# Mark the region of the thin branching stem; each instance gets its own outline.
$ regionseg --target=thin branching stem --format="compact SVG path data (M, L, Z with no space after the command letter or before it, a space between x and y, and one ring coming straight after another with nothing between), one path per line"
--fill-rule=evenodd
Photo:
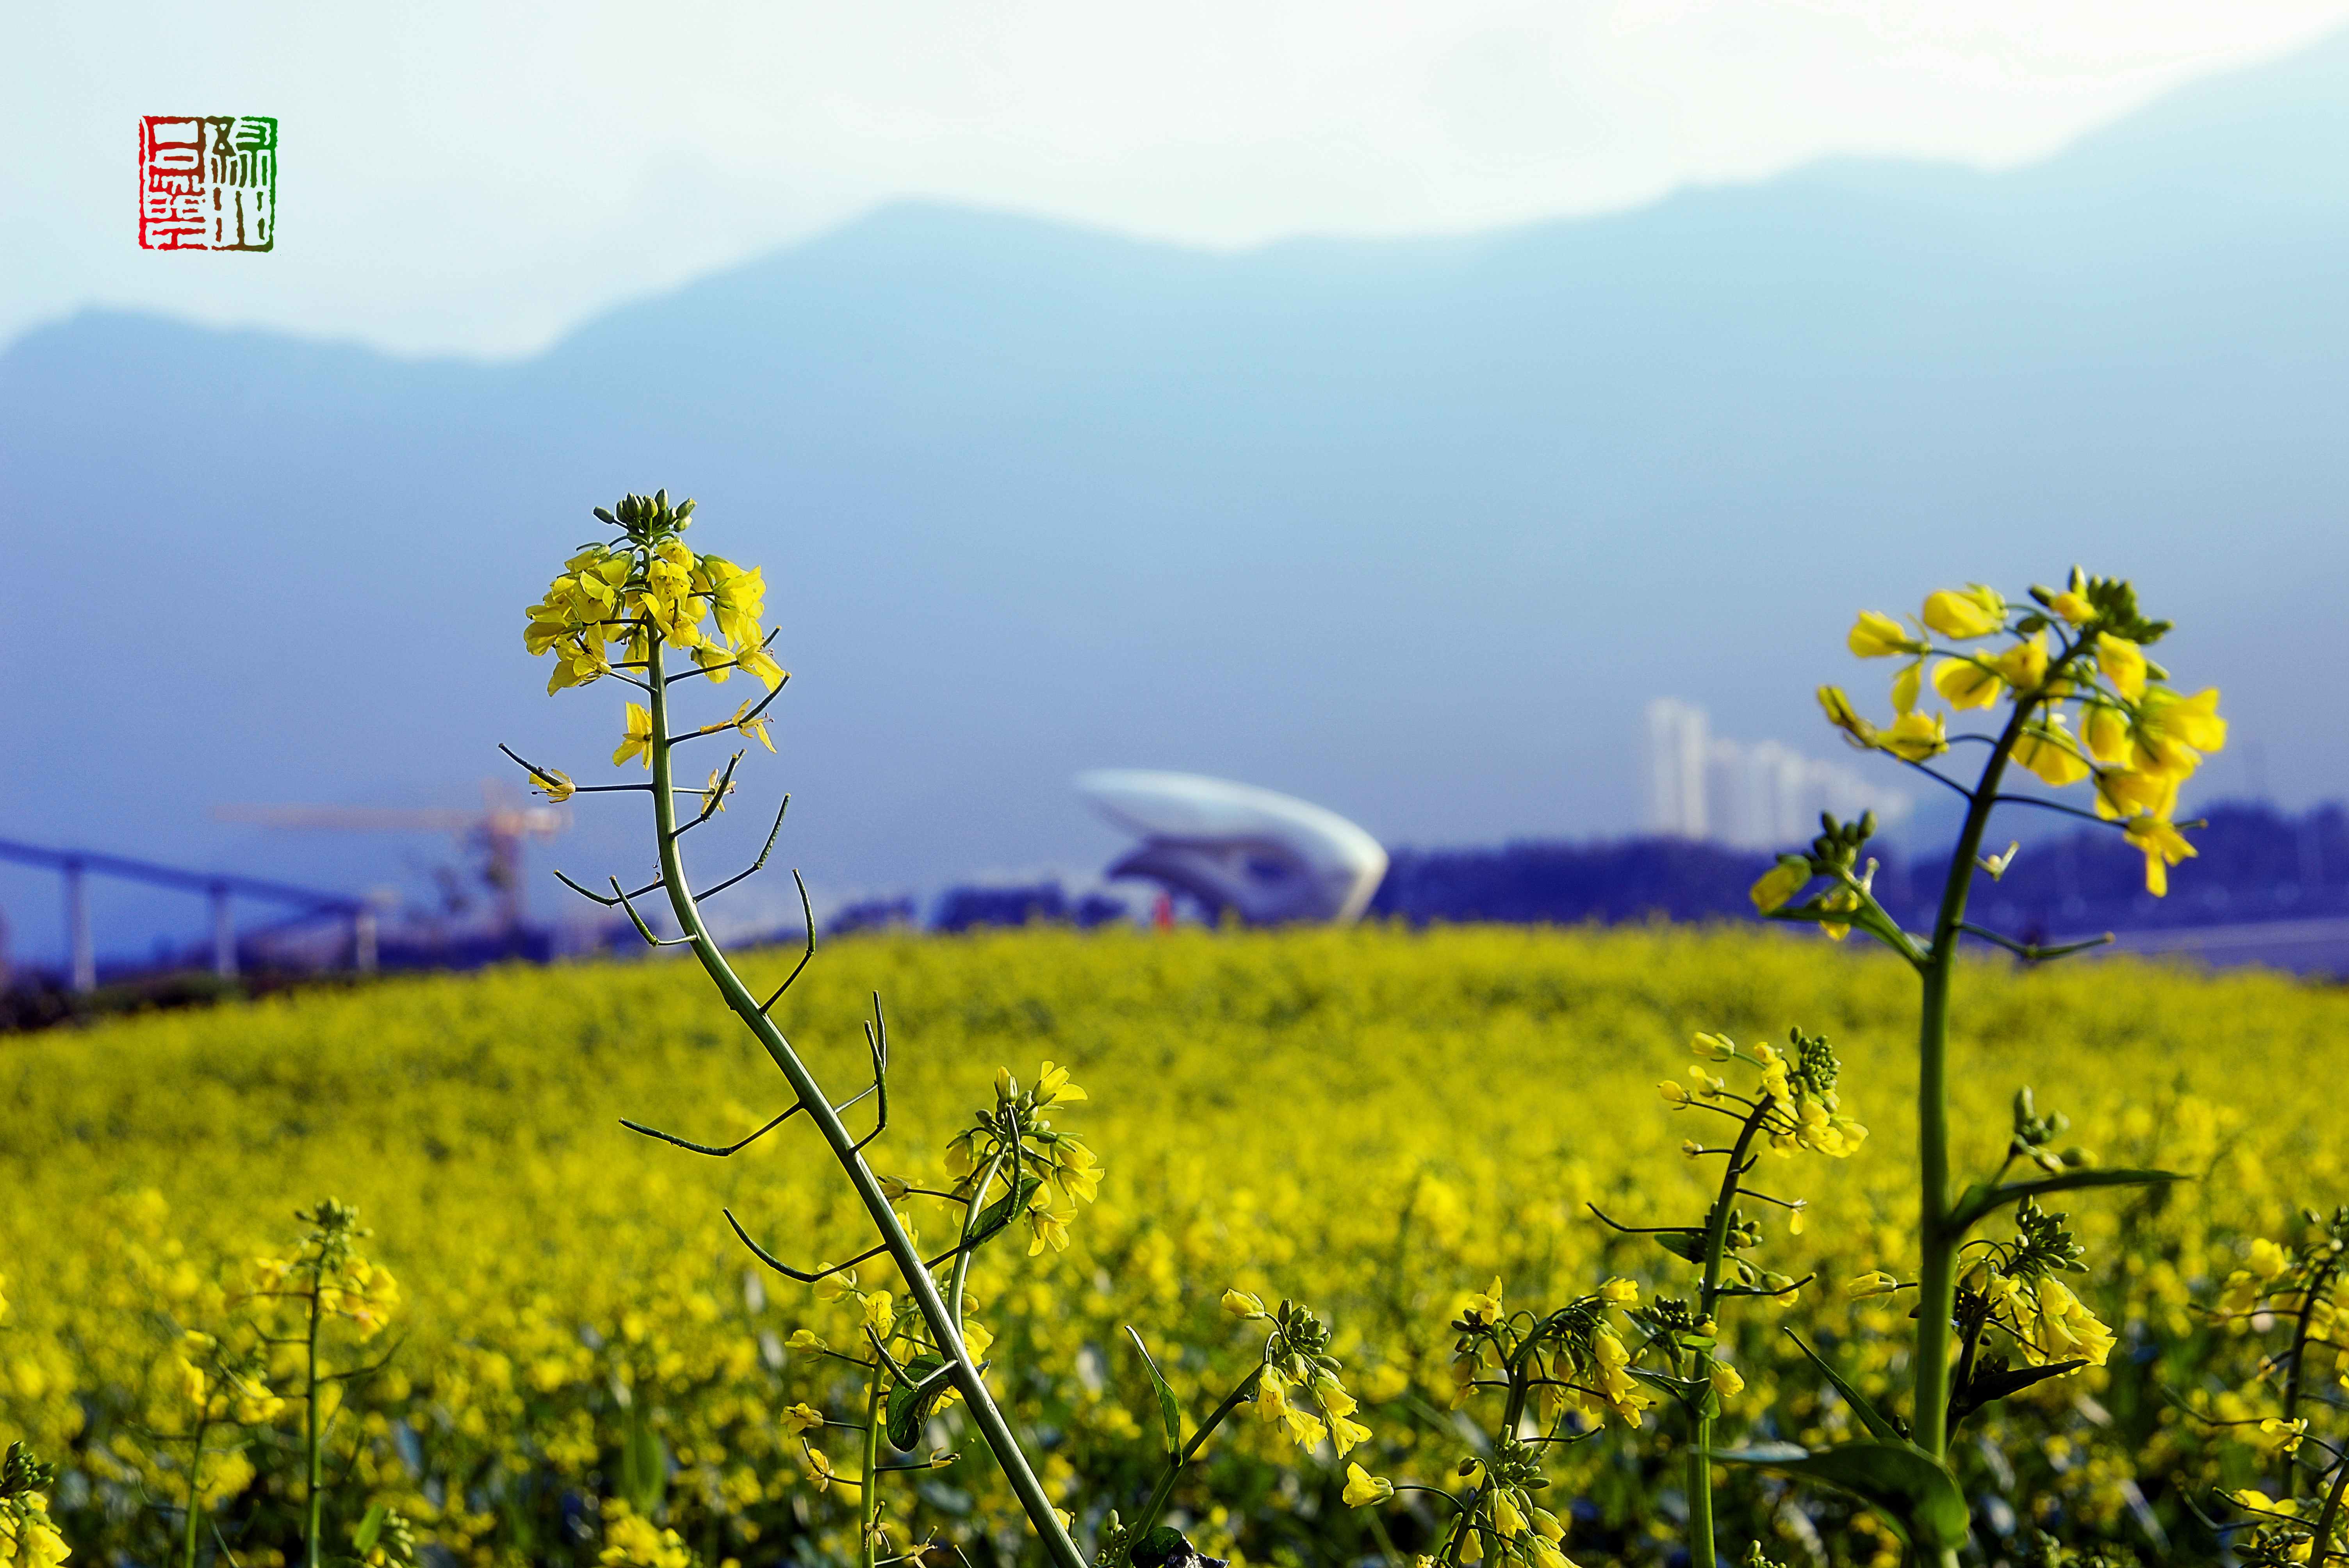
M2028 962L2042 962L2054 959L2113 944L2116 939L2112 932L2073 943L2051 946L2024 943L1991 930L1961 921L1955 929L1992 943Z
M740 980L704 923L680 858L673 794L673 761L667 689L662 681L663 645L655 640L647 650L650 682L654 825L662 876L679 929L719 992L774 1062L810 1116L864 1207L941 1356L952 1365L955 1387L1055 1568L1086 1568L1084 1558L1071 1540L1030 1460L998 1408L926 1263L896 1216L885 1191L814 1076Z

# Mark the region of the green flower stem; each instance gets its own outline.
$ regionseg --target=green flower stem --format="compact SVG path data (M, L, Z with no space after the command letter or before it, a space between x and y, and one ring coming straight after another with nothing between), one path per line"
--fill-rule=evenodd
M1173 1456L1129 1533L1129 1540L1137 1540L1148 1533L1166 1506L1182 1470L1186 1468L1206 1440L1241 1404L1252 1398L1265 1369L1260 1362L1226 1398L1190 1438L1179 1454Z
M2292 1347L2287 1359L2286 1384L2282 1405L2282 1419L2288 1423L2295 1419L2303 1393L2302 1377L2315 1305L2328 1295L2330 1282L2337 1264L2330 1262L2311 1275L2295 1320ZM2287 1454L2284 1471L2285 1501L2297 1499L2301 1465L2295 1457Z
M209 1427L208 1411L209 1395L203 1406L199 1408L188 1472L188 1500L185 1512L182 1556L183 1568L195 1568L201 1491L201 1469L204 1449L204 1441Z
M1688 1549L1693 1568L1713 1568L1717 1562L1710 1460L1713 1419L1702 1412L1711 1395L1709 1385L1713 1364L1712 1350L1701 1347L1693 1353L1692 1377L1702 1387L1686 1460L1688 1500ZM1774 1102L1765 1093L1744 1120L1731 1150L1719 1192L1706 1221L1705 1246L1699 1301L1701 1317L1713 1322L1718 1337L1717 1304L1729 1222L1750 1148Z
M1981 846L2008 760L2036 702L2020 699L1994 744L1974 789L1952 857L1921 977L1918 1088L1920 1265L1911 1439L1935 1460L1946 1463L1951 1361L1958 1251L1964 1237L1951 1211L1947 1047L1951 980L1961 925ZM2069 655L2048 671L2053 682ZM1955 1552L1944 1552L1942 1562L1954 1564Z
M312 1269L313 1277L308 1297L305 1375L307 1491L305 1539L305 1568L319 1568L323 1500L323 1436L320 1418L319 1346L321 1326L321 1287L326 1250L321 1243L319 1259Z
M2017 700L1966 803L1966 824L1960 829L1933 923L1933 944L1920 969L1920 1016L1917 1020L1917 1233L1922 1260L1917 1274L1917 1351L1909 1439L1945 1466L1950 1462L1950 1341L1957 1302L1957 1250L1967 1237L1950 1210L1950 985L1975 868L2007 763L2037 702L2033 696ZM2059 676L2073 653L2068 649L2048 670L2042 690ZM1941 1552L1945 1568L1954 1568L1958 1552Z
M868 1408L862 1461L860 1507L861 1512L860 1559L864 1568L877 1568L879 1501L877 1484L881 1436L884 1422L883 1372L877 1366L869 1383Z
M1044 1488L980 1376L935 1281L820 1084L735 973L704 923L684 872L678 848L666 686L662 678L663 647L655 641L647 660L653 805L662 879L680 930L728 1006L740 1016L783 1075L851 1182L941 1352L954 1365L954 1384L962 1394L974 1421L1057 1568L1086 1568L1085 1560L1061 1525Z
M989 1189L1004 1161L1003 1152L999 1150L978 1178L968 1203L959 1238L959 1247L950 1276L949 1303L950 1312L958 1334L965 1316L965 1287L969 1266L977 1249L970 1244ZM1017 1179L1016 1169L1012 1188L1016 1191Z
M2342 1522L2345 1494L2349 1494L2349 1458L2335 1460L2333 1482L2314 1526L2314 1560L2320 1563L2339 1553L2333 1551L2331 1544L2334 1533Z

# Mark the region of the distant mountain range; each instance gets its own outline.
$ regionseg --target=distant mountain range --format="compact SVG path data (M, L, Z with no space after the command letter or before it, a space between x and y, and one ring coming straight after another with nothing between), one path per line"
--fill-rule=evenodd
M741 848L768 790L794 790L785 852L828 890L936 884L983 870L1101 864L1115 848L1067 788L1081 767L1153 766L1230 776L1324 802L1399 845L1628 830L1639 706L1661 692L1705 702L1727 729L1827 746L1808 694L1824 678L1876 686L1840 646L1856 606L1908 607L1930 585L2054 578L2075 560L2139 578L2150 606L2185 627L2168 648L2182 678L2222 685L2243 746L2211 768L2212 788L2329 794L2349 763L2349 36L2280 64L2190 88L2035 166L1995 175L1911 163L1833 161L1757 185L1692 191L1635 211L1466 239L1292 242L1219 256L986 213L912 205L600 319L531 361L485 367L93 311L18 340L0 359L0 515L6 517L11 741L0 755L0 832L361 887L447 852L430 841L269 838L207 818L228 799L461 805L500 765L495 740L589 773L616 736L616 693L548 698L520 644L521 608L620 491L663 485L701 499L697 543L765 566L787 665L780 767L761 754L723 854ZM551 859L581 875L646 859L615 808L590 807ZM24 952L56 947L52 889L10 872L0 892ZM101 935L196 924L198 910L103 892Z

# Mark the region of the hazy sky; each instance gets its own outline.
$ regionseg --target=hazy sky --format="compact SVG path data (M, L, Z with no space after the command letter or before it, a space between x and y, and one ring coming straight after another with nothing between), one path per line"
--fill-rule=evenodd
M1475 228L1631 204L1682 183L1754 178L1828 151L1915 154L2001 165L2033 157L2182 79L2291 50L2349 17L2349 0L1600 0L1541 5L1486 0L1209 0L1145 6L1080 0L801 4L679 0L626 5L473 0L366 7L223 0L162 5L17 0L0 17L0 123L12 152L0 165L8 259L0 268L0 340L90 302L354 337L404 351L525 352L597 308L835 223L876 202L916 194L1059 216L1138 233L1228 247L1302 232L1384 233ZM163 112L274 114L283 126L279 248L270 255L142 253L136 239L136 118Z

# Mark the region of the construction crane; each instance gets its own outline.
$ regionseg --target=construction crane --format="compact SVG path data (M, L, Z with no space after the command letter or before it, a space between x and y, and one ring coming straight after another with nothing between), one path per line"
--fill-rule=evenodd
M216 807L212 814L217 820L296 830L450 833L481 851L486 861L482 877L495 894L497 931L509 936L522 930L524 912L521 858L527 839L550 839L568 828L569 812L552 806L521 804L504 786L493 780L484 782L482 810L233 804Z

